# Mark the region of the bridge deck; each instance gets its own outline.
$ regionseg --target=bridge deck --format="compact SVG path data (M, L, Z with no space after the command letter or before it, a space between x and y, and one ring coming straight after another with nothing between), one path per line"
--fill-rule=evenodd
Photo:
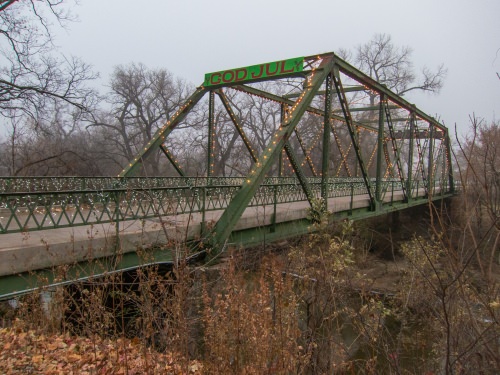
M195 239L201 235L202 213L175 215L143 220L120 222L118 232L114 223L80 226L22 233L3 234L0 239L0 276L16 274L34 270L114 255L118 233L120 243L120 251L124 253L135 252L138 247L146 247L160 243L166 243L171 240L180 241ZM265 227L273 223L274 205L247 207L235 228L235 232L251 228ZM276 206L276 223L290 222L306 218L309 206L307 201L280 204ZM328 204L331 213L340 213L369 207L369 195L359 195L352 197L342 197L330 198ZM209 225L220 217L223 210L206 212L205 220ZM396 190L393 195L384 197L386 203L401 201L403 193ZM420 198L426 194L422 188L419 192Z

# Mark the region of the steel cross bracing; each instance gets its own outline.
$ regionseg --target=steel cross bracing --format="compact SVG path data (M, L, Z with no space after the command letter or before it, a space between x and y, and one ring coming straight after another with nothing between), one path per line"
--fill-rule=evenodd
M277 206L287 203L306 201L312 210L322 206L324 213L338 211L333 197L351 196L350 207L343 212L353 218L390 211L395 192L403 192L401 202L411 203L422 197L423 192L429 197L450 195L454 193L448 129L434 119L332 53L318 55L207 74L205 80L116 178L0 178L0 234L143 219L180 214L201 213L205 224L200 235L204 247L220 251L234 235L236 225L248 207L270 207L273 212L269 232L288 231L290 236L296 233L291 227L276 222ZM163 153L178 177L132 177L141 173L149 155L157 152ZM199 136L205 143L184 153L175 146L197 131L194 126L200 123L195 111L207 108ZM367 196L368 205L357 211L353 205L353 196ZM195 169L187 161L187 156L204 155L204 164ZM205 223L205 212L222 212L215 223ZM230 146L225 146L222 136L225 131L230 133ZM305 219L300 219L301 226L311 224Z

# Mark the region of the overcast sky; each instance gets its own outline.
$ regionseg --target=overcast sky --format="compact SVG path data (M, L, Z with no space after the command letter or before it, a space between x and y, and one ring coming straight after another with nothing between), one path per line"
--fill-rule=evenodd
M413 49L413 58L416 71L425 65L432 69L443 63L449 72L440 95L408 94L407 99L428 114L439 118L449 127L458 126L461 133L465 131L472 113L491 121L500 119L500 81L495 74L500 71L500 0L355 0L351 1L323 0L150 0L146 1L116 0L82 0L73 12L79 16L79 22L70 24L68 31L58 34L58 43L64 53L81 57L101 74L102 85L106 84L114 67L121 64L142 63L151 68L166 68L175 75L197 85L202 84L204 73L325 52L335 51L341 48L351 49L370 40L375 33L391 34L395 46L407 45Z

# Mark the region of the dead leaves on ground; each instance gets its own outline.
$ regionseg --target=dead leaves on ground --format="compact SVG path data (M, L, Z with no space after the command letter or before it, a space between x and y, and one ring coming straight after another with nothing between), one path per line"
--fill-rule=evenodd
M105 339L98 337L75 337L68 335L49 335L39 334L32 330L27 331L17 328L0 328L0 374L47 374L51 375L84 374L126 374L130 375L147 374L200 374L202 365L196 361L184 361L170 353L158 353L142 344L139 339Z

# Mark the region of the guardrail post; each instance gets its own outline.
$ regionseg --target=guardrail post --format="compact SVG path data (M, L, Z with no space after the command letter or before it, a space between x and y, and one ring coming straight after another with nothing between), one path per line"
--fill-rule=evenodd
M433 171L434 165L434 159L433 161L434 155L434 125L431 123L429 123L429 141L428 168L428 196L429 194L432 198L432 195L434 195L434 175Z
M394 199L394 181L391 181L391 206L393 205Z
M116 191L112 191L111 194L113 198L115 205L114 211L115 227L115 250L119 250L120 248L119 226L120 220L120 193Z
M349 183L351 184L351 193L350 206L349 215L352 215L353 211L353 204L354 188L354 184L353 182Z
M202 212L201 231L201 236L203 237L207 233L206 222L206 204L207 188L206 183L204 183L202 189Z
M384 105L385 95L380 93L379 114L378 124L377 147L376 183L375 196L375 202L376 206L375 209L378 210L381 208L382 204L382 168L383 153L384 131Z

